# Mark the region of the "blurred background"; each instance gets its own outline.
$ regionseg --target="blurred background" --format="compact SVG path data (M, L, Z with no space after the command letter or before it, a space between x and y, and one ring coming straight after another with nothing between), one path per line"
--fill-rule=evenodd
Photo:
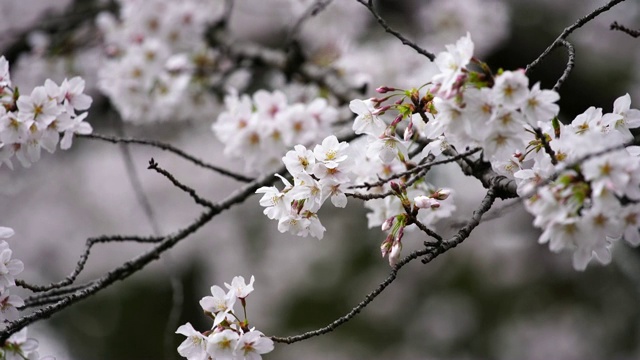
M604 267L592 262L584 273L572 270L570 254L555 254L536 242L539 234L519 204L497 204L506 208L495 219L482 223L462 245L425 266L417 262L408 265L389 288L353 320L329 334L290 345L278 344L266 359L640 359L640 252L619 241L611 265ZM368 229L363 203L351 200L346 210L326 209L319 215L327 230L323 241L280 234L274 221L266 219L255 195L244 204L222 214L143 271L52 317L30 327L29 334L41 342L41 354L63 359L179 359L176 348L185 337L173 334L179 325L189 322L202 332L212 325L197 303L212 286L230 282L234 275L256 276L255 291L248 299L249 320L267 335L290 336L321 327L347 313L387 276L390 265L380 257L379 246L385 235L378 228ZM33 283L48 283L64 278L73 268L87 238L105 234L152 234L152 227L133 189L126 159L129 155L163 235L189 224L201 211L190 198L145 166L151 157L178 178L212 201L220 200L242 184L195 166L159 149L115 145L88 139L76 139L71 150L47 154L29 169L0 167L0 225L12 227L17 234L9 240L15 256L26 264L21 278ZM210 129L224 107L215 91L200 96L183 119L157 121L146 112L127 112L127 99L113 95L112 81L120 45L108 21L134 24L135 15L121 11L121 6L142 6L150 17L162 1L127 1L3 0L0 4L0 49L11 62L12 80L25 94L48 78L59 82L66 77L82 75L94 100L88 120L97 132L166 141L204 160L244 173L243 159L223 157L223 146ZM387 0L374 2L387 22L433 53L469 32L476 45L476 57L485 60L494 70L523 68L542 52L566 26L606 2L601 0L536 1L508 0ZM335 66L353 87L368 87L367 98L377 86L419 87L430 79L434 65L382 31L366 8L355 1L339 0L308 21L295 34L305 58L315 64ZM569 121L592 105L611 111L614 99L629 92L634 105L640 101L640 42L608 28L614 20L633 28L640 28L640 4L629 0L591 22L568 38L576 47L576 67L560 91L561 119ZM227 29L236 41L282 48L295 21L313 1L295 0L235 0ZM432 171L430 182L455 189L456 214L437 228L443 234L453 234L456 225L468 217L484 195L478 180L464 177L454 165ZM95 247L80 282L95 278L148 248L139 244L108 244ZM239 70L224 83L250 93L257 88L284 89L290 97L301 97L304 85L286 85L284 75L266 70L261 73ZM566 51L560 47L530 74L546 88L551 88L566 66ZM206 9L213 20L222 16L224 5L221 0L192 0L192 9ZM419 248L424 239L411 233L405 243L406 252ZM181 52L198 51L202 44L179 43L170 49ZM160 5L156 17L167 16Z

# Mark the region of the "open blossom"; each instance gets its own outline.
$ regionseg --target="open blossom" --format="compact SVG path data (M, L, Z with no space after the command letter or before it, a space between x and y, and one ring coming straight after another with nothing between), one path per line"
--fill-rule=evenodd
M375 109L372 100L365 100L355 99L350 102L349 107L351 111L358 115L354 121L353 128L355 134L367 134L375 136L380 136L384 131L387 125L378 116L374 114Z
M317 145L314 149L314 154L318 161L323 162L326 167L331 168L337 167L340 163L345 161L348 157L347 153L348 143L344 142L338 142L337 136L331 135L324 139L321 144Z
M492 91L497 103L498 103L507 108L514 109L521 107L525 102L529 93L529 89L528 87L529 81L528 77L524 74L524 70L519 71L506 71L496 77Z
M460 38L455 45L447 45L446 48L447 51L439 53L434 61L440 72L433 77L432 81L439 86L439 93L447 97L453 92L453 87L463 73L463 70L470 61L473 55L474 46L469 33L464 37Z
M614 101L613 109L613 113L622 116L614 125L615 129L622 133L627 141L632 139L633 137L629 129L640 127L640 110L630 108L631 102L630 95L627 93Z
M12 251L9 247L9 244L5 241L3 239L0 243L0 289L5 289L8 287L15 285L15 276L23 271L24 267L22 261L15 259L11 259Z
M4 290L0 295L0 322L7 320L9 321L13 321L18 319L18 307L24 306L24 302L22 298L16 295L9 293L9 290Z
M207 338L201 333L195 330L189 322L177 328L176 333L188 337L178 346L178 353L189 360L208 360L208 353L206 352Z
M261 360L261 355L270 352L274 349L274 345L273 341L257 330L253 330L242 334L238 340L235 350L235 354L240 358L248 360Z
M232 281L231 284L225 283L225 285L230 291L232 293L238 298L242 299L247 297L254 290L253 285L255 279L252 275L249 284L245 284L245 279L241 276L235 276Z
M206 296L200 300L200 306L206 311L215 314L214 326L222 322L227 319L233 317L229 314L233 309L236 299L236 298L232 292L227 293L220 287L215 285L211 287L212 296Z
M232 304L229 304L229 299L241 299L245 312L245 319L241 320L238 314L229 313L225 323L214 320L213 328L203 334L193 328L190 323L180 326L176 332L187 337L178 348L178 353L189 360L260 360L262 354L270 352L274 349L274 342L261 332L250 326L246 314L246 298L253 291L254 275L248 285L242 276L235 276L230 284L224 283L229 290L227 294L218 286L212 286L213 300L208 297L203 298L200 303L209 312L221 311L222 312L231 311Z
M529 124L536 127L538 121L548 121L558 114L559 110L559 106L555 104L559 99L559 94L552 90L540 89L540 82L534 84L526 98L523 110L526 119Z
M38 343L35 339L27 337L27 329L26 327L12 335L7 340L5 344L0 350L0 358L7 360L24 360L39 359L37 353Z
M52 123L61 112L62 110L58 105L55 100L48 97L44 87L40 86L33 89L30 95L21 95L18 99L17 104L19 111L19 118L26 122L35 122L39 130L44 129Z
M315 159L314 154L311 150L307 150L303 145L296 145L293 150L288 151L286 155L282 159L288 171L294 176L301 173L306 172L310 172L313 168L314 163L315 165Z
M236 359L235 354L236 346L240 337L238 333L229 329L222 330L224 331L212 333L207 339L207 347L206 345L207 353L214 359L227 359L231 360Z

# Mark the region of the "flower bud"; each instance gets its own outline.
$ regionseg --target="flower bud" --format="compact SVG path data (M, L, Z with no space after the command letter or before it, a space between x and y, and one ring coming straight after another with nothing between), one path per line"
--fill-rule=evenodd
M386 239L382 242L380 249L381 250L381 254L383 258L388 255L391 250L393 243L393 235L389 234Z
M395 219L395 216L392 216L385 220L386 221L382 224L381 229L383 231L388 231L392 226Z
M413 137L414 133L413 126L413 122L410 122L404 132L404 141L408 141Z
M396 89L391 87L383 86L376 88L376 92L384 94L385 93L392 91L396 91Z
M372 113L372 115L381 115L385 113L386 111L390 109L390 105L386 105L382 107L374 110Z
M389 255L389 263L391 267L395 267L400 257L400 255L402 248L402 243L400 242L394 242L390 252Z
M402 120L403 119L403 115L399 114L400 115L396 116L390 125L390 127L391 127L395 128Z
M449 196L451 194L451 190L449 189L440 189L430 195L432 198L438 200L446 200Z

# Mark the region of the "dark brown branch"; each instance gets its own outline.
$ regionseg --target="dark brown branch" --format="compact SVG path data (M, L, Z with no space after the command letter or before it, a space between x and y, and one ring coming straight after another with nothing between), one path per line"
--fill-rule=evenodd
M491 168L491 164L483 161L480 159L473 162L465 158L456 160L456 162L459 166L465 175L474 177L481 181L484 187L488 189L493 189L494 193L498 198L505 199L518 197L517 190L517 186L514 180L498 174ZM449 156L454 156L458 155L457 151L451 147L442 152Z
M392 180L401 178L405 176L413 174L418 173L423 170L425 170L437 165L445 164L453 162L469 156L480 151L482 148L475 148L466 152L459 154L446 159L440 160L418 165L411 169L404 172L395 174L386 178L373 183L365 183L361 185L356 185L349 187L353 189L364 188L369 189L374 187L381 186L388 182Z
M231 194L224 200L217 203L215 207L204 212L189 225L168 236L164 237L154 248L126 262L97 279L85 288L72 293L53 304L47 306L8 324L6 328L0 331L0 343L4 343L10 336L31 323L47 318L75 303L88 297L108 287L117 281L125 279L142 269L155 260L159 259L161 255L182 240L193 234L217 215L233 206L243 202L250 196L254 194L258 188L272 184L277 178L271 174L256 180ZM280 169L279 173L284 172L284 169Z
M399 32L391 28L386 22L378 13L375 9L374 5L372 0L355 0L363 5L369 10L386 32L391 34L397 38L405 45L410 47L420 54L425 56L431 61L435 61L435 55L432 53L427 51L405 37Z
M536 135L542 144L546 153L548 154L551 159L551 163L556 166L558 162L556 155L554 151L551 147L545 135L539 127L534 127L534 131Z
M90 254L91 250L95 244L103 243L122 242L155 243L162 241L163 237L159 237L155 236L151 237L118 235L113 235L109 236L101 236L87 239L85 243L85 248L77 263L75 268L70 275L61 281L46 285L43 286L30 284L23 280L16 280L16 285L30 290L34 292L42 292L65 287L72 284L80 273L82 272ZM61 293L57 291L55 292L48 293L48 295L58 295Z
M395 280L400 269L415 259L423 257L423 263L429 262L450 249L458 245L468 237L471 232L478 224L482 216L492 205L496 197L491 189L487 193L480 206L474 213L472 217L464 228L459 231L456 235L447 241L443 241L438 247L433 244L429 244L423 249L415 251L402 259L393 268L388 277L371 292L361 302L345 315L339 318L323 328L298 335L286 337L282 337L272 336L271 339L276 342L290 344L325 334L331 332L357 315L379 295Z
M169 144L163 143L158 141L133 138L124 138L94 133L87 135L75 135L78 137L82 138L102 140L107 142L114 143L134 144L155 147L165 151L168 151L185 159L199 166L229 177L242 182L251 182L253 179L243 175L235 173L225 169L204 162Z

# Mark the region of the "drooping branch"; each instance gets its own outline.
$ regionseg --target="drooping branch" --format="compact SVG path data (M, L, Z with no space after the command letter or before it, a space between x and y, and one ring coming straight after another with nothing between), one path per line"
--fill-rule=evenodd
M325 327L298 335L286 337L282 337L272 336L271 339L275 342L290 344L304 340L331 332L357 315L387 288L397 277L399 270L409 263L418 258L423 258L422 263L428 263L440 255L463 242L471 233L479 223L483 214L487 212L491 207L496 198L494 191L490 189L478 208L465 226L455 235L447 241L443 241L436 245L429 243L425 244L425 248L413 252L402 259L393 268L387 278L382 282L371 292L356 306L345 315L337 319Z

